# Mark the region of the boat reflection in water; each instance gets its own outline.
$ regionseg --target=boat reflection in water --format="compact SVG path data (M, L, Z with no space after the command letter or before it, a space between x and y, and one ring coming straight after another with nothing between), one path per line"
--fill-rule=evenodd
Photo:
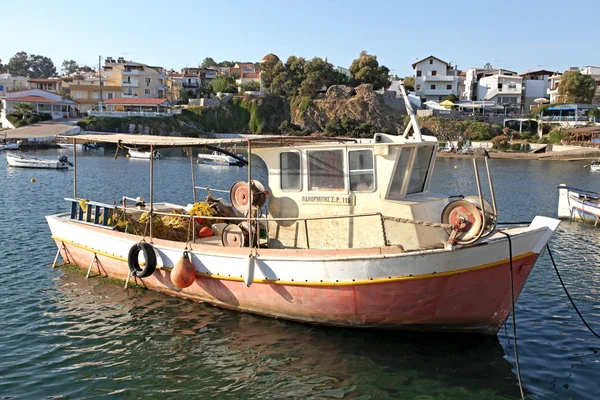
M497 338L474 335L436 334L400 334L388 332L319 327L289 323L221 309L180 299L173 299L149 291L133 289L124 292L121 285L112 284L103 279L85 279L80 272L66 270L56 289L54 323L47 328L50 345L65 346L68 342L69 368L55 375L55 380L68 382L73 393L101 393L104 388L122 387L123 394L135 396L150 393L158 388L184 396L225 396L235 391L237 398L260 398L266 393L273 397L300 398L343 398L365 395L374 398L415 398L420 395L436 398L477 398L494 399L517 398L519 394L516 378ZM57 368L63 359L56 359Z

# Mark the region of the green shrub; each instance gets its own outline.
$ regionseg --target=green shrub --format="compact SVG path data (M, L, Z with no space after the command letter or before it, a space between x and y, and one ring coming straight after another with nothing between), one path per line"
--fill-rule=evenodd
M554 144L559 143L563 140L568 138L569 136L568 132L563 132L559 130L552 130L548 135L548 139L550 143Z
M499 151L505 151L509 149L510 145L506 136L502 135L496 137L491 140L493 144L493 148Z
M44 113L40 114L40 119L41 121L45 121L52 120L52 115L47 113Z

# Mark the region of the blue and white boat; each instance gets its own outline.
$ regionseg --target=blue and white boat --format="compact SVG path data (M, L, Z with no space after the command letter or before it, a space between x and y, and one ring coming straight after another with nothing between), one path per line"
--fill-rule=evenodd
M564 219L577 220L592 223L597 226L600 222L600 192L595 192L587 190L570 187L563 184L558 185L559 192L558 213L558 218Z

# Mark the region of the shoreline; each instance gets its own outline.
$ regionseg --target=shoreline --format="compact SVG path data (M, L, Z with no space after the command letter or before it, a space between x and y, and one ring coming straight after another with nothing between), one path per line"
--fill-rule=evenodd
M490 159L525 159L538 160L539 154L534 153L512 152L488 152ZM471 154L450 153L446 153L438 152L437 155L438 158L473 158L478 156ZM547 153L540 153L543 154L549 154Z

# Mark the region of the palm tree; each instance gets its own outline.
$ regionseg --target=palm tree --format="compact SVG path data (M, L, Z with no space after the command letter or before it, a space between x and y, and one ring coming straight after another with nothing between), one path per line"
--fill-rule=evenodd
M13 108L16 113L21 114L22 114L22 119L25 120L27 116L31 115L33 113L34 109L32 103L21 102L16 104Z

